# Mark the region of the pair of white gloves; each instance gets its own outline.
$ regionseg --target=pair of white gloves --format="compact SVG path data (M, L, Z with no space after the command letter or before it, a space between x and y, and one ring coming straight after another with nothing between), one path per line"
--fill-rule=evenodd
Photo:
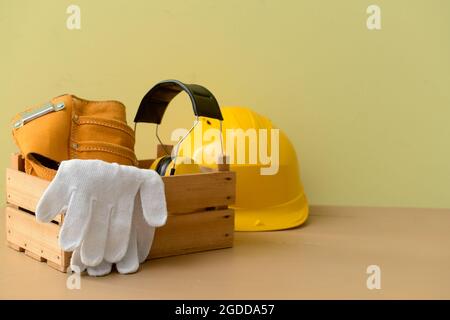
M59 241L61 248L65 251L73 252L71 260L71 270L87 271L90 276L102 276L111 272L112 264L116 264L117 271L124 274L136 272L140 265L148 256L153 240L155 228L166 224L167 214L163 180L154 170L139 169L135 167L109 163L99 160L75 160L62 161L56 175L39 201L36 211L36 220L43 222L51 222L59 213L65 213L63 224L60 231Z

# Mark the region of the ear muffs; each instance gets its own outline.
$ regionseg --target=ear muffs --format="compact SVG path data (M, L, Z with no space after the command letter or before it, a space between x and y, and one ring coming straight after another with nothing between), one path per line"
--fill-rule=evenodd
M170 102L182 91L188 94L192 104L193 111L197 119L200 117L213 118L222 121L223 117L218 103L213 94L207 88L194 84L186 84L176 80L166 80L158 83L144 96L140 104L134 120L136 129L136 124L142 122L156 124L156 135L159 141L161 141L157 133L158 126L161 122L166 109ZM162 176L178 174L185 174L201 172L201 168L190 159L180 159L177 154L173 159L169 154L155 160L150 167ZM178 144L182 142L183 138Z

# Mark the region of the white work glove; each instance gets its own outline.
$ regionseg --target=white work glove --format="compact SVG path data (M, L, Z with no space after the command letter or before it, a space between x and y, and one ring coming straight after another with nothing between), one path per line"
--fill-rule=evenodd
M137 271L140 263L144 262L148 256L151 248L155 231L155 228L150 226L145 217L142 208L143 203L141 201L140 193L137 193L135 201L135 207L133 215L130 237L127 252L121 261L116 263L116 267L119 272L123 274L133 273ZM112 268L112 263L104 260L98 265L94 267L87 267L81 260L80 251L78 248L72 253L71 264L72 270L78 270L74 267L77 267L80 273L86 270L90 276L103 276L110 273ZM160 210L165 210L165 203L160 203L164 206L158 209Z
M36 214L37 221L50 222L58 213L65 213L64 223L60 231L60 237L59 241L62 249L66 251L77 251L74 259L78 254L83 265L100 268L105 262L116 263L123 259L128 250L136 193L144 195L141 199L143 216L149 226L156 227L164 225L167 217L164 193L164 188L161 178L155 171L140 169L134 167L108 163L100 160L70 160L61 162L57 173L37 205Z

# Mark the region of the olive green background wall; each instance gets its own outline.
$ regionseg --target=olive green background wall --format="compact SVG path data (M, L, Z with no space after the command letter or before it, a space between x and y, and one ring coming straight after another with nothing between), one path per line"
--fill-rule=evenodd
M9 121L14 114L29 106L63 93L72 93L88 99L117 99L127 104L130 123L143 94L157 81L170 78L202 84L212 90L222 105L246 105L269 117L290 136L298 153L306 192L313 204L425 207L450 207L450 2L445 0L417 1L346 0L338 1L297 0L293 1L257 0L210 1L204 0L153 1L14 1L0 0L0 102L1 140L0 168L7 166L9 154L16 149L11 141ZM181 96L168 113L164 127L165 133L178 126L189 126L193 120L189 104ZM151 156L156 142L150 125L138 129L138 153L140 157ZM369 31L366 26L366 9L371 3L381 6L382 30ZM68 30L66 9L72 3L81 7L81 30Z

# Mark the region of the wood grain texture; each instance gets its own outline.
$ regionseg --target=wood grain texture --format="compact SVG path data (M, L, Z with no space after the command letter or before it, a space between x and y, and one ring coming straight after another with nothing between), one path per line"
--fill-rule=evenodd
M11 242L7 241L7 246L12 249L19 252L23 252L26 250L21 247Z
M23 172L9 168L6 168L6 184L7 202L34 212L37 204L41 196L48 186L49 182L34 176L28 175Z
M236 178L234 172L212 172L210 173L205 173L182 175L177 176L163 177L165 188L168 213L172 214L183 214L201 210L206 208L232 205L235 201L235 182Z
M170 155L173 149L173 145L164 145L158 144L157 147L157 158L162 157L169 154Z
M19 153L15 153L11 155L10 162L10 168L20 171L25 171L25 165L24 160Z
M25 250L26 254L35 259L42 258L57 264L61 264L63 253L58 244L59 229L59 225L52 223L40 223L36 221L33 215L13 207L8 206L5 208L6 222L6 227L7 241L16 247L21 248L20 251Z
M225 210L221 210L201 212L183 215L174 215L170 216L166 225L156 230L155 237L149 257L150 258L157 258L209 250L231 247L233 246L234 222L234 212L231 208Z
M163 177L169 216L165 226L157 229L151 251L149 255L149 259L223 248L232 247L234 236L234 213L232 209L228 209L228 205L235 202L235 173L228 171L212 171L205 173ZM51 267L65 272L70 263L71 253L62 251L59 246L58 241L59 231L63 221L63 216L59 214L53 223L43 224L36 221L34 213L38 202L50 182L24 173L23 169L22 160L17 154L11 157L11 168L6 169L6 179L7 207L5 208L8 245L38 261L45 262ZM148 165L154 160L142 160L139 165Z
M215 210L182 215L170 215L165 226L157 229L149 258L150 259L231 247L233 246L234 214L232 209ZM6 219L7 239L9 246L18 251L25 251L25 254L34 259L43 262L47 262L51 267L64 272L69 265L71 253L62 251L59 246L58 241L60 226L53 223L44 224L36 221L33 215L13 207L7 206L5 210Z
M48 186L50 182L11 168L6 168L6 185L7 203L30 211L35 212L38 201ZM61 214L55 217L54 221L61 224Z
M224 172L215 172L163 177L166 195L167 209L170 214L183 214L203 210L210 207L228 206L235 202L235 172L226 171ZM41 196L48 186L50 182L7 167L6 172L7 183L6 184L7 202L30 211L35 212L37 204ZM54 220L61 221L61 216Z

